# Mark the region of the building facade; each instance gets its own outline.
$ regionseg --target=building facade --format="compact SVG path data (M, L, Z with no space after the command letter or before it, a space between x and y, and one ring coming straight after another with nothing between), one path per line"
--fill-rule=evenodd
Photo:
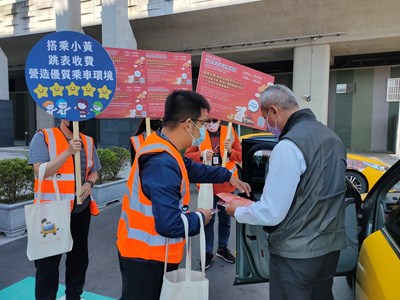
M16 140L30 139L36 129L54 125L54 121L38 108L30 97L25 84L24 69L26 58L33 45L41 38L51 32L63 30L81 31L96 39L105 46L124 48L184 52L192 54L194 80L197 75L201 52L206 51L275 76L276 82L285 84L292 88L300 102L300 107L310 107L320 120L337 132L349 150L395 152L399 106L398 102L386 102L387 79L400 77L400 5L398 0L373 1L369 0L333 1L293 0L281 1L261 0L66 0L1 0L0 6L0 143L10 145ZM136 125L135 120L93 120L90 126L100 145L127 145Z

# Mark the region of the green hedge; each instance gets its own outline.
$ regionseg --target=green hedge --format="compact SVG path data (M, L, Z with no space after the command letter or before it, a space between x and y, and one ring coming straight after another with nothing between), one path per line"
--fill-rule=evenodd
M97 153L99 157L101 165L101 169L98 172L99 178L98 183L101 184L107 181L115 181L119 172L130 160L130 152L126 149L122 147L110 147L112 148L97 149Z
M29 166L27 160L28 159L14 158L12 159L8 159L0 160L0 203L13 204L24 200L33 198L33 187L34 179L33 168L30 164Z

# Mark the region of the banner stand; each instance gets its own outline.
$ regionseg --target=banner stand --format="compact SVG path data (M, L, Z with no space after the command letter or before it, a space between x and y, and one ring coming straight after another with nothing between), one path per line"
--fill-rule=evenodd
M77 204L80 205L82 204L81 193L82 188L81 177L81 168L80 151L79 151L74 154L75 178L76 192L77 201ZM74 139L78 139L80 138L79 133L79 122L77 121L73 121L73 137Z
M224 149L222 161L222 166L225 167L227 159L228 150L224 147ZM230 122L228 123L227 138L231 138L230 137L232 133L232 122Z
M149 136L151 133L150 118L146 118L145 120L146 126L146 138L149 137Z

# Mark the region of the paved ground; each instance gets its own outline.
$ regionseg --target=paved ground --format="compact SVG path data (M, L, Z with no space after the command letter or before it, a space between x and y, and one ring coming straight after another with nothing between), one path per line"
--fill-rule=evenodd
M85 286L85 290L91 293L85 295L85 299L108 299L98 295L116 299L120 296L121 282L115 244L116 236L116 229L120 212L120 203L116 202L105 207L102 211L101 215L92 219L89 243L90 251L90 262ZM0 233L0 300L26 300L33 299L34 265L26 258L26 234L15 238L7 238ZM236 265L226 263L217 257L207 272L207 276L210 282L210 300L247 299L247 300L268 299L268 283L252 285L233 286L235 270ZM352 293L345 281L344 277L336 277L334 283L334 291L335 299L346 300L352 299ZM24 147L14 147L12 148L0 148L0 159L16 157L25 157L28 149ZM398 160L392 154L370 153L366 156L374 156L392 165ZM197 266L198 249L198 239L194 238L193 266ZM230 249L235 249L235 225L233 221L229 245ZM64 284L64 259L60 268L60 283ZM192 192L192 206L196 205L197 193ZM127 176L129 168L125 168L122 175ZM59 287L62 294L63 287ZM11 297L6 292L12 293Z

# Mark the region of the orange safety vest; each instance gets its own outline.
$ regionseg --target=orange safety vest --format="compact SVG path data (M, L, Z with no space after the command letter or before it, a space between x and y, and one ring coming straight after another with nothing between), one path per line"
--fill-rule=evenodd
M227 137L227 126L221 125L220 126L220 134L219 151L222 159L222 156L224 152L224 143ZM238 178L238 173L236 163L234 160L230 160L228 156L227 158L225 167L234 175L232 176L234 176ZM212 149L212 145L210 136L208 131L206 129L206 133L204 141L200 144L199 149L201 152L207 149ZM236 189L234 187L228 183L224 183L222 184L216 184L221 190L220 192L224 191L228 192L232 192ZM231 139L234 139L234 130L232 127Z
M138 258L165 262L166 238L157 233L155 226L155 220L152 211L152 201L146 197L142 190L138 159L135 159L127 183L128 190L123 199L121 215L118 226L117 239L117 246L121 256L131 258ZM179 200L179 208L189 204L190 198L189 180L186 168L183 160L178 150L167 141L159 136L154 131L145 141L137 154L137 158L144 154L149 155L164 152L168 152L176 161L181 171L182 177L180 190L181 196ZM169 246L168 263L180 263L183 257L184 245L185 241L184 238L169 238Z
M60 194L61 200L67 200L71 201L71 210L73 209L75 194L75 171L73 158L71 155L60 168L55 175ZM50 160L55 158L67 149L69 144L65 136L59 128L51 128L49 129L42 129L49 153ZM80 134L86 154L86 172L85 177L86 179L94 163L93 159L94 151L94 144L92 138L82 134ZM52 179L48 177L43 180L41 189L42 195L41 202L56 200L56 197ZM99 211L95 201L90 201L90 209L92 215L98 215ZM34 191L37 193L39 180L35 177Z
M130 140L132 145L135 152L136 153L138 152L140 147L143 143L145 141L145 137L144 134L138 134L140 135L130 137Z

